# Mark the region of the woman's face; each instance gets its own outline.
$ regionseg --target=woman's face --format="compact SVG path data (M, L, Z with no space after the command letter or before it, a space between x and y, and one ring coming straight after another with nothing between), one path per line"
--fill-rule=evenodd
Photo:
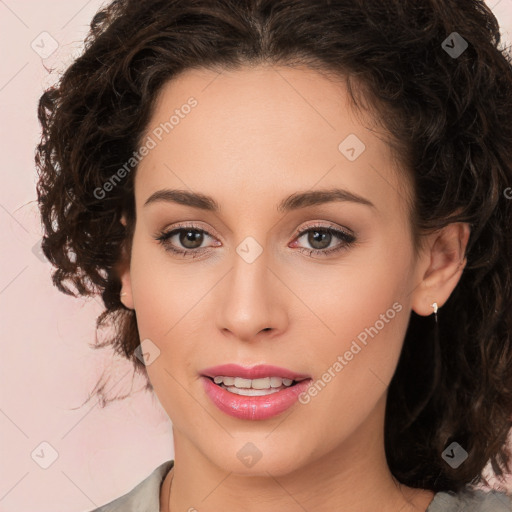
M403 191L405 183L385 142L359 122L351 110L345 89L312 70L280 67L254 67L218 74L210 70L189 70L165 86L160 95L143 141L147 153L138 167L135 181L136 221L130 265L122 275L125 305L135 310L149 377L159 400L172 421L177 456L183 452L203 458L228 471L245 474L286 474L326 454L349 449L353 440L382 426L386 389L395 371L418 284L422 281L426 259L414 258L410 223ZM287 390L254 399L222 389L202 375L207 368L228 363L242 366L273 365L310 378L310 389L291 402L274 397L294 394ZM178 228L183 229L160 242L157 238ZM206 195L219 209L206 209ZM181 196L159 194L162 190L182 192ZM205 390L215 388L216 399Z

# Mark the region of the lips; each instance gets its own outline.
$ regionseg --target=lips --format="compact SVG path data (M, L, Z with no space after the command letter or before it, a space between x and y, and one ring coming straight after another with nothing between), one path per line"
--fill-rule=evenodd
M249 367L233 364L224 364L203 369L200 373L204 391L214 405L221 411L236 418L246 420L261 420L268 419L282 413L296 403L300 394L304 392L312 382L311 375L300 373L278 366L262 364ZM283 385L278 388L272 389L265 387L268 392L261 394L258 390L249 393L246 385L241 387L239 393L223 384L214 383L214 377L226 377L239 378L252 381L251 389L254 389L255 380L271 377L277 377L294 381L290 386ZM255 387L261 389L261 385Z
M206 368L200 371L201 375L212 379L217 376L241 377L247 379L255 379L269 377L279 377L293 380L298 382L305 379L312 378L309 375L295 372L288 369L272 365L258 365L250 367L246 367L235 364L225 364L222 365Z

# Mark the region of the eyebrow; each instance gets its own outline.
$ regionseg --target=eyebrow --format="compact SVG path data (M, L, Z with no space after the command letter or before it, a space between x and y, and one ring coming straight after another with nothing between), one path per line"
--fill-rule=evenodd
M376 209L375 205L367 199L350 191L338 188L331 188L329 189L301 192L295 193L284 199L277 207L277 211L281 213L331 202L351 202L364 205ZM157 202L171 202L208 211L219 212L221 207L212 197L199 193L182 190L163 189L155 192L144 202L144 207Z

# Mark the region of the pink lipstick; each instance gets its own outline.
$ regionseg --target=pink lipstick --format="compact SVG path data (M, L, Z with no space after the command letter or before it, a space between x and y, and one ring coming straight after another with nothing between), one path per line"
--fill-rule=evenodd
M291 407L298 400L298 396L307 389L313 379L308 375L294 372L284 368L268 365L259 365L251 367L245 367L233 364L228 364L207 368L201 371L201 378L206 394L219 409L225 413L240 419L263 420L280 414Z

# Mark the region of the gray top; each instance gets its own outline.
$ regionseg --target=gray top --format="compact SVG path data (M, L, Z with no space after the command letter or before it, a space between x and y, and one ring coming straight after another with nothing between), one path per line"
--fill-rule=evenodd
M512 512L512 498L506 494L496 491L485 492L480 490L475 491L467 490L457 494L452 492L440 492L436 493L433 500L425 512ZM170 460L161 464L147 477L129 492L105 505L89 512L160 512L160 491L161 485L167 474L173 466L175 460Z

